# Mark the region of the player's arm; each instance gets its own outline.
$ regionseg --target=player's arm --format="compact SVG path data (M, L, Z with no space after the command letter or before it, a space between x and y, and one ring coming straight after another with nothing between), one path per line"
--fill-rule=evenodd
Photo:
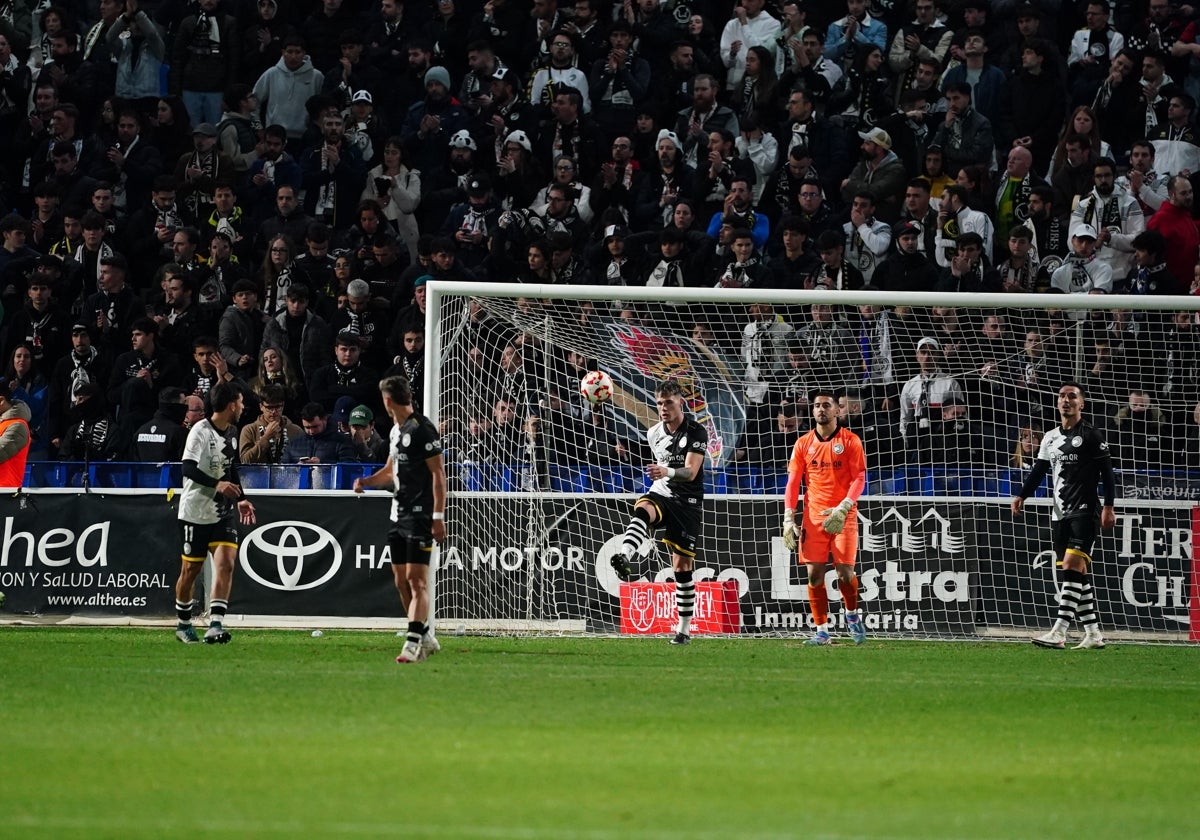
M353 483L352 488L353 492L360 493L367 489L373 489L388 486L393 480L393 465L392 458L390 455L387 462L376 472L368 476L356 478Z
M649 469L649 475L654 479L665 478L669 480L691 481L698 475L703 466L705 455L699 452L689 452L686 457L684 465L676 468L651 465Z
M1111 458L1106 445L1101 448L1102 455L1100 461L1100 474L1102 491L1104 497L1100 520L1101 527L1106 530L1112 528L1115 524L1115 510L1114 505L1116 482Z
M1026 477L1017 496L1012 500L1011 507L1013 514L1020 514L1023 509L1023 503L1025 499L1033 495L1041 484L1043 479L1050 469L1051 465L1049 459L1038 458L1034 463L1029 473ZM1111 464L1109 470L1111 476Z
M183 477L203 486L214 489L217 494L232 498L237 498L241 496L241 489L234 483L212 477L200 469L198 460L186 459L182 463L182 473Z
M237 499L237 507L241 523L245 525L253 525L256 521L256 512L253 505L246 496L241 486L237 459L235 458L230 465L225 478L237 490L237 495L233 497Z
M432 536L437 543L443 541L446 535L445 510L447 490L447 481L443 455L439 453L426 459L425 463L431 474L432 478L433 509L432 516Z
M782 525L782 536L786 547L790 550L796 550L799 542L799 530L795 520L797 510L799 503L800 488L805 475L805 460L799 455L801 443L797 441L793 446L793 450L788 463L788 480L785 490L785 507Z

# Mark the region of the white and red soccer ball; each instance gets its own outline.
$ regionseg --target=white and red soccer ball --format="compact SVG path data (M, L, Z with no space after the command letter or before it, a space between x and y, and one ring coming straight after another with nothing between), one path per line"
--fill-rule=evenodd
M588 372L581 380L580 391L581 395L592 405L600 405L610 400L614 392L614 385L610 376L605 372L596 370Z

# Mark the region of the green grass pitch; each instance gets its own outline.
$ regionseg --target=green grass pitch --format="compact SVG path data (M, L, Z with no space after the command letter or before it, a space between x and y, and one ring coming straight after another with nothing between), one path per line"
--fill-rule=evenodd
M514 838L518 840L637 838L1181 838L1200 834L1195 798L1200 771L1200 649L1114 645L1103 651L1046 651L1018 644L869 642L814 650L795 641L696 639L684 649L657 639L528 639L443 637L444 652L425 663L400 667L392 661L402 642L390 633L241 631L227 647L180 646L169 630L0 628L3 724L0 753L0 838Z

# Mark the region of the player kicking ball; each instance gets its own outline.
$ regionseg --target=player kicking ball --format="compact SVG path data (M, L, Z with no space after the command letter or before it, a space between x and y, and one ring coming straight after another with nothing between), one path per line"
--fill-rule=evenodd
M662 540L671 550L673 572L675 580L678 623L671 645L690 644L690 625L693 614L695 595L693 573L697 540L701 530L701 518L704 493L703 468L708 445L708 432L699 424L685 415L683 390L676 381L670 380L659 385L655 393L660 422L651 427L647 434L648 443L655 460L646 470L652 482L648 492L636 500L631 519L623 538L621 554L611 560L611 565L621 581L634 579L633 562L639 548L655 529L661 528L664 533Z
M860 438L849 429L839 426L838 394L832 389L815 389L809 396L815 426L795 443L789 462L783 523L783 540L790 551L798 550L807 570L809 600L816 628L816 634L805 642L810 645L827 645L831 643L828 620L828 593L824 582L828 559L832 555L848 630L854 642L861 645L866 639L865 625L858 609L858 582L855 571L858 536L856 501L864 490L866 479L865 453ZM804 508L798 526L796 513L802 483L805 488Z
M434 543L441 543L446 537L445 509L447 484L441 440L438 431L429 419L414 410L411 387L403 376L390 376L379 383L384 407L393 421L389 439L389 458L381 469L367 477L355 479L351 489L358 494L369 488L391 487L393 495L388 540L395 585L408 618L406 640L396 661L402 664L418 662L440 651L440 644L433 633L430 621L429 571Z
M221 381L209 391L210 416L194 424L189 431L182 460L183 485L178 514L181 537L181 572L176 584L177 639L187 645L199 642L191 622L194 587L208 553L212 554L214 574L210 599L210 625L202 640L207 644L226 644L232 639L222 625L227 611L239 541L238 523L249 526L256 523L255 508L242 492L238 475L238 423L244 404L242 392L236 384Z
M1089 568L1094 543L1099 529L1111 529L1115 523L1115 480L1109 448L1099 431L1083 417L1085 394L1080 384L1069 382L1060 387L1056 401L1061 424L1044 435L1034 464L1011 506L1014 516L1021 516L1025 499L1034 495L1048 471L1052 476L1052 523L1054 552L1063 567L1063 581L1058 597L1058 617L1049 632L1030 641L1043 648L1064 649L1072 619L1077 617L1084 630L1083 638L1073 649L1101 649L1106 646L1099 626ZM1097 490L1098 482L1103 484L1104 506L1100 506Z

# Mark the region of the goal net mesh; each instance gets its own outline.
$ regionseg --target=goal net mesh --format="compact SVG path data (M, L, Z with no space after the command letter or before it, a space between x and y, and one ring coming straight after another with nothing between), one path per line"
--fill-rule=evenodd
M674 610L670 555L661 543L645 543L639 562L640 582L623 589L610 567L635 498L648 487L646 431L656 420L654 386L670 378L682 384L688 411L709 433L703 530L696 561L698 631L796 636L812 632L805 571L778 533L791 444L812 425L808 394L818 384L843 390L841 422L861 436L867 453L868 485L858 510L860 603L870 635L895 638L1026 638L1053 623L1060 571L1052 551L1048 477L1018 518L1009 506L1036 457L1042 434L1057 422L1055 395L1065 381L1079 382L1087 394L1086 416L1108 439L1117 473L1117 525L1097 542L1093 574L1101 626L1108 637L1172 642L1196 637L1191 552L1194 500L1200 493L1200 333L1193 299L1156 299L1181 309L1118 308L1097 297L1021 296L695 290L691 299L626 288L437 285L429 304L438 361L427 382L427 409L443 429L450 485L449 536L439 553L436 590L439 626L506 632L665 632ZM592 369L609 373L616 387L611 401L593 408L579 393L580 379ZM827 577L834 633L844 629L833 566Z

